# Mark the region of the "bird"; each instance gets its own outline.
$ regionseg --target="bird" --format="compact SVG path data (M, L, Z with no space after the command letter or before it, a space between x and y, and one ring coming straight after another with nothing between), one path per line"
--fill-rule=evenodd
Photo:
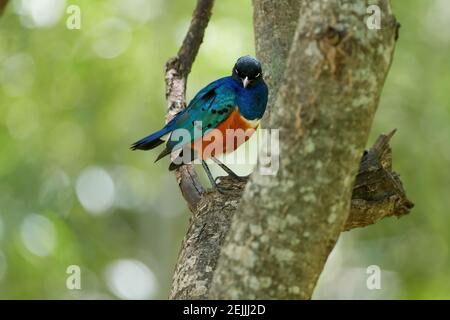
M234 151L251 136L258 127L266 109L269 91L264 79L261 63L254 57L247 55L237 59L230 76L220 78L210 83L198 92L185 108L179 112L161 129L139 140L131 145L131 150L151 150L166 142L165 149L158 155L155 162L171 154L171 162L169 166L170 171L174 170L185 164L197 159L201 160L202 165L213 188L220 190L215 181L205 160L209 158L221 167L231 177L237 179L243 179L216 158L217 155Z

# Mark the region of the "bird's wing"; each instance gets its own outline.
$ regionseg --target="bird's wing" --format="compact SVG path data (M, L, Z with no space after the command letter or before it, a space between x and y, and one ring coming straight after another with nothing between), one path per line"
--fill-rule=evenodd
M207 132L215 128L230 115L236 104L236 91L230 86L223 82L217 81L212 83L200 91L189 104L186 109L181 112L174 120L174 131L167 142L167 150L172 151L180 148L184 145L200 138ZM183 134L189 134L189 139L183 137L182 141L179 136ZM184 133L180 131L176 132L177 129L185 129Z

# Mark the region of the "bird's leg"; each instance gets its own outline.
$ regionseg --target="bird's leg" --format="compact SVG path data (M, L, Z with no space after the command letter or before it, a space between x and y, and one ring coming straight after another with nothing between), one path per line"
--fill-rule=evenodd
M206 173L209 180L214 190L216 190L221 193L225 193L224 192L217 184L214 179L210 170L208 166L204 160L202 160L202 164L203 168Z
M236 180L242 181L246 181L248 178L248 176L240 176L238 175L229 168L223 163L215 157L213 156L210 158L218 165L231 177Z

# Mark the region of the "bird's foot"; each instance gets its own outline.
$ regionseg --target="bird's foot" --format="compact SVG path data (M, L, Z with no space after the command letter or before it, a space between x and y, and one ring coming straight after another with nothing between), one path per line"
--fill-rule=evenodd
M245 185L248 180L248 176L236 176L228 175L226 176L219 176L214 179L213 189L218 192L222 194L225 194L234 193L238 191L242 191L245 186Z
M220 178L222 177L217 177L214 179L214 183L212 183L212 187L213 191L216 191L222 194L228 194L234 192L234 188L225 187L225 186L219 184L220 182Z
M233 179L234 180L241 182L247 182L250 176L251 175L241 176L240 176L236 174L229 174L229 177Z
M214 157L210 158L223 169L228 175L228 177L232 178L233 180L241 182L245 182L248 180L249 176L241 176L237 175L234 171L229 168L223 163L221 161Z
M219 179L225 179L232 180L235 182L247 182L249 178L250 175L244 176L239 176L235 174L229 174L226 176L219 176L214 179L215 183L217 183L221 180Z

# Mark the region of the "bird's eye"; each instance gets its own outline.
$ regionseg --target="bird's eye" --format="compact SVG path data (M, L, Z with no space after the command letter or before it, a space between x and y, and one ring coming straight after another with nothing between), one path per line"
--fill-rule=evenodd
M239 74L239 72L237 68L236 67L235 71L238 76Z
M255 77L256 78L258 78L261 74L262 73L258 73Z

